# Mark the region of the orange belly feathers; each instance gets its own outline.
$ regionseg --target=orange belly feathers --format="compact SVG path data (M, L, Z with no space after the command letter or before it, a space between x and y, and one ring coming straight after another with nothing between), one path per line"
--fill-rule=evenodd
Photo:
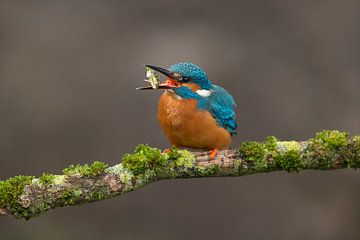
M228 148L231 143L231 135L226 129L222 128L208 111L202 110L197 108L197 101L193 99L184 99L168 89L159 99L157 116L165 134L172 144L178 147L183 147L206 150L216 149L220 150Z

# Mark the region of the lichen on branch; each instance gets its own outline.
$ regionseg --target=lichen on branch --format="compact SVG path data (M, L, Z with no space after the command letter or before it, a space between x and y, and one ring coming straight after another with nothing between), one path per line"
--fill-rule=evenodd
M356 169L360 167L360 135L349 138L347 133L334 130L327 130L316 134L316 136L306 141L280 141L273 137L269 137L263 142L243 142L237 149L220 151L214 159L210 159L209 152L194 152L173 148L164 155L161 150L142 144L137 147L133 153L124 155L122 163L109 167L106 163L97 161L89 165L72 165L63 170L63 175L55 175L46 172L38 178L31 176L17 176L0 182L0 215L12 215L18 218L28 219L41 214L52 208L82 204L114 197L139 188L147 184L160 180L178 178L236 176L277 171L298 172L305 169L326 170L345 168L351 168Z

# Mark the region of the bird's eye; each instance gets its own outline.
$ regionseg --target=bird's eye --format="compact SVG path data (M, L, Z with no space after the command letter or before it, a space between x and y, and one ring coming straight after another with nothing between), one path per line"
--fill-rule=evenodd
M181 80L182 82L186 83L190 81L190 78L186 77L182 77Z

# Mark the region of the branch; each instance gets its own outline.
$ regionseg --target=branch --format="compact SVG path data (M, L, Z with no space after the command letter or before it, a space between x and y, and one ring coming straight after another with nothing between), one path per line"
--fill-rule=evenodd
M91 165L71 166L63 170L63 175L44 174L38 178L30 176L17 176L0 182L0 215L12 215L18 218L28 219L41 214L52 208L75 205L108 199L138 189L145 185L159 180L180 178L215 177L238 176L276 171L298 172L305 169L324 170L331 170L343 168L351 168L356 169L360 167L360 134L350 139L346 133L337 131L323 131L307 141L279 141L274 137L269 137L263 142L243 142L238 149L220 151L214 159L210 159L208 152L190 152L186 150L171 149L168 153L162 154L160 150L144 145L139 145L133 154L125 154L122 163L109 167L105 163L95 162Z

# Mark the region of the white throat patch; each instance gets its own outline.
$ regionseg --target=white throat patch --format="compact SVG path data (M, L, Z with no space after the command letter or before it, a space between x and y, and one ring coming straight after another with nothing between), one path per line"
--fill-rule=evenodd
M197 90L196 93L201 96L204 97L209 97L211 95L212 91L203 89L199 90Z

